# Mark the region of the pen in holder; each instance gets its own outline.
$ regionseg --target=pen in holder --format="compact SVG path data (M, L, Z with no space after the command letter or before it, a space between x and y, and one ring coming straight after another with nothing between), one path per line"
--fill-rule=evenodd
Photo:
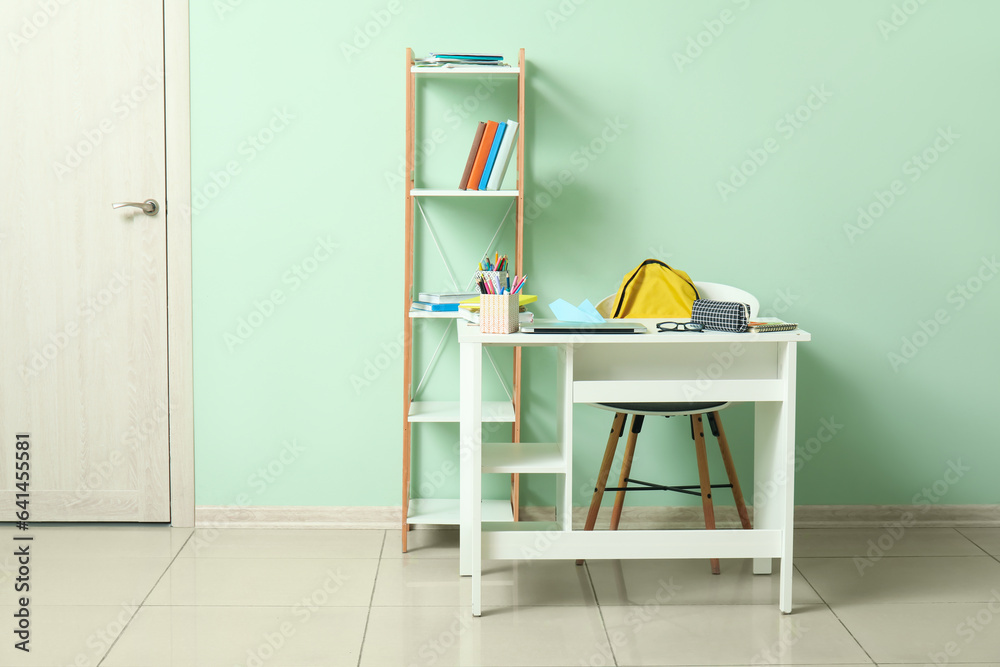
M502 288L506 288L508 279L508 271L484 271L475 271L475 281L477 284L481 278L484 282L490 282L493 284L497 284Z
M500 334L516 333L519 329L519 296L515 294L499 295L481 294L480 299L480 329L481 333Z

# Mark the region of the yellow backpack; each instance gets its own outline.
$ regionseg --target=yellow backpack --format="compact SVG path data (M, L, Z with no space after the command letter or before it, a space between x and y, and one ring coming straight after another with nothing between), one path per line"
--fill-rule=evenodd
M647 259L634 269L625 275L612 303L611 318L691 318L693 302L700 297L694 284L685 272L672 268L664 262L654 259Z

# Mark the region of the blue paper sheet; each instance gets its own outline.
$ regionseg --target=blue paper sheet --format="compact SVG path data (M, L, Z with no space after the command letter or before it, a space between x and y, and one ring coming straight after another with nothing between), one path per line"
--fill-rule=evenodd
M561 321L570 322L592 323L597 322L604 322L604 318L599 313L589 300L585 300L578 306L574 306L562 299L559 299L549 304L555 318Z

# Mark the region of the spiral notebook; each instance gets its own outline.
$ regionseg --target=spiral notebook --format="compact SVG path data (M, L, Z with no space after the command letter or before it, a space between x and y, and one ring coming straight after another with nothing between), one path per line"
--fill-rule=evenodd
M752 321L748 323L747 332L752 333L756 333L779 332L793 330L798 327L798 323L790 323L777 321L767 322L754 322Z

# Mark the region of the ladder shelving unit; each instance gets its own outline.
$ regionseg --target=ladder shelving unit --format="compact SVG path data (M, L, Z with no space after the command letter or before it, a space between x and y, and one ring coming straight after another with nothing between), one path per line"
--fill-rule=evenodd
M420 202L427 198L482 198L492 200L506 198L512 200L493 240L498 237L510 214L514 212L514 271L523 276L524 171L525 107L525 64L524 48L519 49L517 67L484 67L428 68L415 66L412 49L406 48L406 111L404 193L405 199L403 429L402 484L402 550L406 552L408 532L412 525L425 524L457 525L459 521L459 498L414 498L411 494L411 447L413 426L422 423L459 423L459 401L414 401L425 378L413 386L414 319L460 319L456 313L416 311L410 308L414 299L414 244L416 216L419 211L433 240L437 243ZM492 191L416 188L416 140L417 114L416 83L418 79L468 79L471 83L484 76L516 78L518 135L516 142L516 188ZM520 442L520 414L521 350L518 346L513 352L512 385L509 390L501 377L510 401L483 401L483 422L511 423L512 443ZM517 521L519 511L519 479L517 474L511 474L510 500L483 500L483 517L490 521ZM447 327L429 366L429 371L453 327ZM490 357L490 361L500 377L500 370ZM487 247L482 257L489 255L491 247Z

